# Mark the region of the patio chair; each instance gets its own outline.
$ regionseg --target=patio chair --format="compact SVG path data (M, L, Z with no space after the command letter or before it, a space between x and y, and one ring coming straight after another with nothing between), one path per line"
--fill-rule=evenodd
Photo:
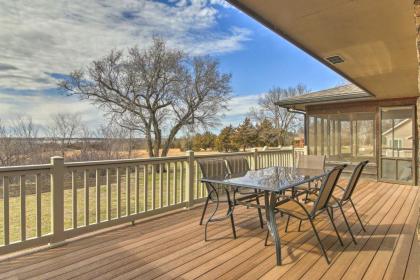
M259 197L264 194L255 189L243 188L237 188L237 192L242 196L235 200L235 204L239 204L243 205L248 206L248 202L249 202L255 199L256 204L260 223L260 227L263 228L263 220L260 205ZM228 171L232 177L241 176L245 175L250 169L248 161L245 157L230 157L226 159Z
M338 180L342 172L346 165L341 165L335 167L324 176L320 188L319 194L316 200L312 206L300 203L299 201L293 198L287 198L278 202L276 208L281 213L288 215L286 227L286 233L290 217L293 217L301 221L305 220L309 220L322 252L328 264L330 263L324 247L313 222L318 215L324 212L327 212L328 216L338 238L341 245L343 246L343 243L336 227L334 223L333 218L330 212L329 203ZM267 244L268 236L268 231L267 234L265 244Z
M234 203L234 191L233 193L233 197L231 200L230 194L229 187L224 185L212 184L206 182L205 184L208 194L205 203L199 225L203 225L203 221L209 202L211 201L216 204L215 208L213 212L210 216L205 225L205 241L207 241L207 228L209 223L215 221L220 221L230 217L233 235L234 239L236 239L236 232L235 228L233 215ZM230 174L229 173L225 161L222 159L203 159L197 161L199 167L203 177L210 178L212 177L220 179L228 178ZM227 203L228 209L225 216L221 217L214 217L218 209L220 203Z
M342 186L337 185L338 188L344 192L341 198L337 198L333 196L334 203L330 203L331 213L333 215L333 208L339 208L344 220L350 234L354 243L357 244L347 219L344 213L343 206L349 202L353 208L363 230L363 231L367 232L363 224L354 204L351 197L358 183L360 177L365 167L369 161L361 161L355 168L349 180L346 188L340 187Z

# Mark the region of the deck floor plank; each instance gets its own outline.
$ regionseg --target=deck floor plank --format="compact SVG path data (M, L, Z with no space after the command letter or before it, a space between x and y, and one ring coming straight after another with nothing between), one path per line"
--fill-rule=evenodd
M392 211L394 206L398 205L398 203L402 204L406 196L403 195L405 190L407 196L409 191L408 187L396 185L389 185L390 188L394 188L395 190L390 198L387 198L387 201L379 211L370 219L368 224L365 224L366 232L363 232L359 224L357 223L353 226L353 230L358 233L357 246L349 242L345 250L343 250L338 258L333 260L332 265L327 265L319 261L315 264L318 268L313 272L314 279L340 279L346 275L349 267L353 262L363 248L365 244L374 233L376 229L390 211ZM310 271L308 271L302 279L312 279ZM361 279L355 277L353 279ZM384 186L386 185L382 184L380 185Z
M271 243L267 247L263 244L266 230L259 227L256 211L238 206L235 211L238 238L233 240L229 220L211 224L209 228L209 241L203 242L203 226L197 225L201 212L201 207L186 211L182 211L103 233L72 242L65 246L10 259L0 262L0 279L177 279L322 279L419 279L420 248L417 233L417 225L419 218L420 186L408 186L363 180L354 194L354 200L368 231L363 232L355 217L354 211L347 207L345 211L349 219L358 244L354 245L338 212L334 218L345 245L341 247L327 219L321 218L315 223L332 264L327 265L309 226L304 223L301 232L297 231L297 221L292 218L288 233L284 233L285 217L278 216L279 231L282 241L283 266L276 267L274 249Z
M298 279L304 276L307 271L310 271L310 278L312 278L312 274L316 274L322 269L323 265L328 266L324 258L321 254L317 240L313 237L310 244L304 244L306 249L301 251L301 258L297 261L290 262L287 270L273 266L272 269L263 277L266 279L283 277L285 279ZM382 209L391 196L394 195L393 191L389 191L384 195L383 193L380 200L375 199L374 195L369 197L367 201L364 199L359 202L355 201L356 205L359 209L359 212L363 213L363 219L365 223L370 221L374 217L378 215L378 210ZM334 261L343 248L339 243L331 225L328 225L328 231L321 232L320 236L325 247L328 255L331 261ZM338 225L338 229L341 233L346 232L344 222L340 215L335 215L335 220ZM349 244L350 240L347 235L341 235L341 236L345 245ZM347 217L348 215L351 220L355 214L352 215L352 212L348 212ZM313 235L309 228L308 232L312 237Z
M310 274L315 278L322 271L323 265L327 266L323 257L320 253L318 245L314 239L315 244L299 261L291 263L289 269L283 273L279 275L280 279L300 279L306 272L310 270ZM356 208L357 206L359 212L363 214L362 218L364 223L368 223L389 198L393 194L393 190L384 188L386 189L380 189L376 192L363 192L364 194L363 199L359 200L355 200ZM327 252L341 252L342 248L335 235L331 234L321 241L328 250ZM341 216L337 214L335 217L335 222L339 224L338 229L345 245L348 245L351 241L343 220ZM355 213L352 211L347 211L347 217L351 222L354 233L357 237L358 231L355 230L355 224L359 225L355 221ZM335 258L334 254L331 259L333 262ZM375 196L379 194L380 200Z

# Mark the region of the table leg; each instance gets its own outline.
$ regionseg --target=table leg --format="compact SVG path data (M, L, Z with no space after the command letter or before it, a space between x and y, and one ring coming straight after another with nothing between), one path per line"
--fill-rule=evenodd
M273 239L274 245L275 245L276 255L276 263L277 265L281 265L281 243L278 231L275 215L275 209L277 198L276 194L272 192L269 196L269 191L264 191L265 204L267 224L268 229Z

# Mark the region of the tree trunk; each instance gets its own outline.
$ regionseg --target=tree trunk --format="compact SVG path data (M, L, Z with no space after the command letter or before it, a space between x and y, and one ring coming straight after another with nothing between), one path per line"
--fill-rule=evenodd
M150 158L154 157L153 148L153 144L152 142L150 129L147 128L145 133L146 137L147 147L148 153Z

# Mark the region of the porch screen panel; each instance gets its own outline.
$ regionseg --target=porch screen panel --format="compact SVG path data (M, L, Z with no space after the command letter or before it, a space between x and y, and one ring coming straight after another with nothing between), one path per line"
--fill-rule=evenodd
M374 113L359 113L354 117L355 135L356 135L354 144L355 150L355 156L358 158L367 158L375 156L375 124L374 120L375 116Z
M315 134L316 125L315 127L316 122L316 118L310 115L308 123L309 135L308 143L309 145L309 153L311 154L315 154L315 150L316 132Z
M327 159L331 161L357 161L367 159L371 161L375 161L375 114L372 112L356 112L352 113L332 114L321 114L310 116L309 127L309 151L311 154L326 155Z

